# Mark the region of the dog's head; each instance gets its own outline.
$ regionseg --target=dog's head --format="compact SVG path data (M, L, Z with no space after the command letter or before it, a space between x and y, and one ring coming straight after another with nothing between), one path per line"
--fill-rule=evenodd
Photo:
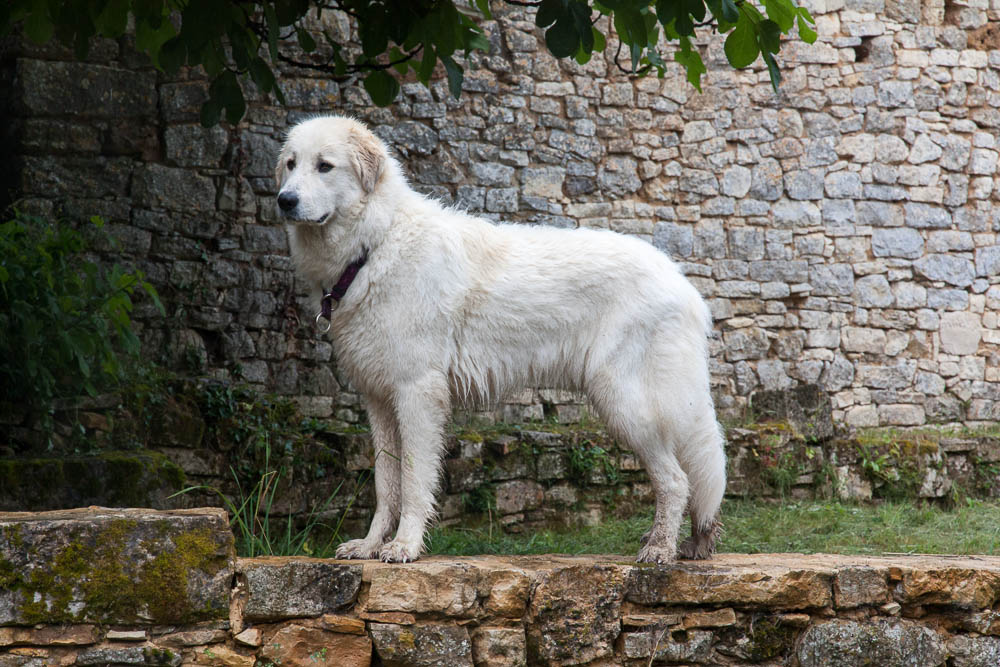
M376 189L385 170L388 156L385 146L361 123L350 118L326 116L311 119L298 124L289 133L278 158L275 175L279 188L277 200L279 214L288 221L321 224L355 207Z

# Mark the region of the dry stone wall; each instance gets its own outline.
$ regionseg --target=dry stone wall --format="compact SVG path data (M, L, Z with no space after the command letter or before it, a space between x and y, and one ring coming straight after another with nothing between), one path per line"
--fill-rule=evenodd
M287 69L280 79L289 107L254 98L241 125L203 130L197 122L207 83L194 71L166 79L130 50L128 41L98 43L84 64L57 48L8 43L4 56L5 144L16 158L4 176L25 209L105 215L122 248L159 286L171 313L166 322L141 312L145 338L175 362L203 366L219 377L236 377L298 399L308 413L350 422L360 419L358 399L332 369L332 347L309 326L315 308L294 284L283 231L273 212L272 164L285 128L305 116L328 111L356 114L393 145L418 189L488 217L526 223L609 228L646 239L675 258L708 299L716 321L711 373L722 412L739 414L754 391L816 382L834 399L834 418L858 425L994 420L1000 412L1000 285L998 142L1000 119L1000 0L810 0L820 38L812 47L792 40L783 51L784 83L776 96L761 69L734 72L725 64L718 38L700 43L709 71L699 95L672 66L664 78L629 79L616 66L614 44L585 66L556 61L546 52L530 10L495 3L495 20L485 22L492 52L470 58L461 101L451 99L441 79L428 88L407 82L396 105L375 109L363 89ZM581 402L570 394L535 391L519 396L498 415L508 419L579 416ZM348 24L330 16L328 28L346 34Z
M202 665L224 667L279 665L506 667L589 665L643 667L654 664L827 666L844 665L986 667L1000 662L1000 559L993 557L853 557L791 554L719 555L712 561L638 566L623 557L560 556L429 558L407 565L298 558L236 559L223 510L172 512L92 509L56 513L0 513L0 666L9 667L52 665Z

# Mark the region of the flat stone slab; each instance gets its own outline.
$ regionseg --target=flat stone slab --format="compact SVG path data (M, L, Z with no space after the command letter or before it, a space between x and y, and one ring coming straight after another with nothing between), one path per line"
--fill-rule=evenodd
M229 618L230 587L235 561L234 541L225 509L168 510L89 508L33 513L0 513L0 625L32 625L38 623L172 624Z
M670 565L637 564L621 555L468 556L430 556L409 564L388 564L375 561L332 561L338 563L363 564L363 581L370 584L366 605L371 612L435 612L467 617L504 608L504 615L515 617L527 605L529 588L537 593L538 583L552 580L556 572L599 572L606 581L605 591L623 596L624 601L645 606L694 605L731 605L745 608L764 607L788 609L845 608L889 603L946 605L966 609L986 609L1000 601L1000 557L929 555L850 556L825 554L720 554L708 561L679 561ZM478 593L480 609L470 593L473 589Z

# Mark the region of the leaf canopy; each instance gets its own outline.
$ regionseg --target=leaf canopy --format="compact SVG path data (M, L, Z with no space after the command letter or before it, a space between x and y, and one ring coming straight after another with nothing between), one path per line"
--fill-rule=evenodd
M285 101L274 70L280 63L319 71L337 79L361 78L375 105L390 105L400 91L399 78L411 75L428 85L439 63L443 66L452 95L459 97L465 73L455 56L491 48L479 21L492 19L488 0L328 0L318 3L298 0L9 0L0 4L0 37L18 27L35 43L45 43L54 38L73 48L77 57L85 59L92 37L119 38L133 22L136 47L148 55L155 66L171 75L185 65L202 66L212 82L200 119L207 125L238 122L246 112L245 89L251 82L260 90ZM557 58L573 58L581 64L605 49L610 39L594 25L606 15L627 55L617 66L632 75L665 74L668 59L683 65L689 82L699 90L706 68L692 39L710 29L727 35L723 49L731 66L743 69L762 57L776 90L781 77L777 59L783 37L797 27L798 38L810 44L816 40L815 22L807 10L791 0L503 0L507 3L535 8L535 24L544 30L545 47ZM324 12L342 12L350 17L357 29L358 43L317 28Z

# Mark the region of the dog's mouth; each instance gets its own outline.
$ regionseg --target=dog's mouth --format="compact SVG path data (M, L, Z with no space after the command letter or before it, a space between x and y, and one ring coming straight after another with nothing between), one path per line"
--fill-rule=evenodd
M325 213L319 217L312 221L315 223L318 224L324 224L327 220L330 217L331 213Z

